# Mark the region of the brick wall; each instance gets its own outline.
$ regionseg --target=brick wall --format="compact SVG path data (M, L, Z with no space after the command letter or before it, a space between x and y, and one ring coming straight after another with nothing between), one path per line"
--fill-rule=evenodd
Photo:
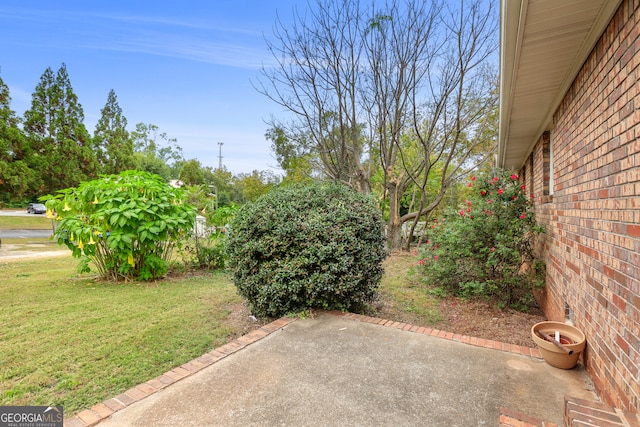
M551 192L547 191L549 177L545 175L544 166L549 154L544 148L549 144L543 135L524 165L524 174L532 184L538 220L545 225L547 232L539 246L547 264L547 286L540 300L549 320L565 320L566 309L573 312L575 325L587 334L588 346L584 354L585 364L599 394L606 403L631 412L638 412L640 408L640 70L640 0L626 0L622 4L576 78L555 114L550 139L553 160L551 170L554 182Z

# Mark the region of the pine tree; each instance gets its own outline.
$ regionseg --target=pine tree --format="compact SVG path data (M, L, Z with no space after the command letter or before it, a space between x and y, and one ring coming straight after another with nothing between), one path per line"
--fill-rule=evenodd
M63 188L79 185L80 182L96 176L96 160L90 136L83 123L84 113L72 88L65 64L62 64L55 77L50 67L45 70L32 96L32 108L26 111L24 128L34 154L32 167L43 173L44 183L43 192L50 193Z
M133 156L134 150L133 141L129 133L126 129L127 123L127 119L122 115L122 110L117 101L116 92L112 89L108 95L107 101L104 107L101 111L101 117L96 126L94 133L94 141L98 163L100 164L101 172L105 174L116 174L125 170L133 169L135 164Z
M48 67L43 74L32 96L31 108L24 113L24 130L28 133L30 137L39 137L31 140L33 148L41 154L44 154L44 147L47 142L51 143L55 133L53 125L54 121L54 114L57 95L55 95L55 77L50 67Z
M0 77L0 204L4 201L19 201L37 193L38 181L38 174L28 166L30 151L27 146L24 134L19 127L20 120L10 107L11 99L8 87Z

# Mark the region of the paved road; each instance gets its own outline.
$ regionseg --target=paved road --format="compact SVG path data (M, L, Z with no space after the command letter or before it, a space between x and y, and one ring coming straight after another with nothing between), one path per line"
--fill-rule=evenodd
M47 238L51 236L53 230L0 230L0 238ZM24 210L6 210L0 210L0 216L18 216L22 217L31 216L45 216L43 215L29 214Z
M0 238L47 238L51 236L53 230L0 230Z
M28 214L25 209L21 210L7 209L9 210L5 209L4 210L0 210L0 216L27 216L36 215L34 214Z

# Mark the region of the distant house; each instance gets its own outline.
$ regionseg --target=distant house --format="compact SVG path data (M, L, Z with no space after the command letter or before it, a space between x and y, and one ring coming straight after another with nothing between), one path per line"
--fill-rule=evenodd
M599 396L608 404L632 412L639 412L640 400L640 8L640 0L501 0L501 51L499 164L504 168L517 170L534 201L538 219L548 230L539 248L547 266L547 283L540 302L548 319L572 322L586 333L588 346L583 359Z

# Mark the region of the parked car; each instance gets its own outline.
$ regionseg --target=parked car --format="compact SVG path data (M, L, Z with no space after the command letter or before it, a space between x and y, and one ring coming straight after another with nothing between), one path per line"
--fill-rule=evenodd
M46 212L46 208L44 204L40 203L30 203L27 209L27 213L32 214L30 213L37 214L43 214Z

